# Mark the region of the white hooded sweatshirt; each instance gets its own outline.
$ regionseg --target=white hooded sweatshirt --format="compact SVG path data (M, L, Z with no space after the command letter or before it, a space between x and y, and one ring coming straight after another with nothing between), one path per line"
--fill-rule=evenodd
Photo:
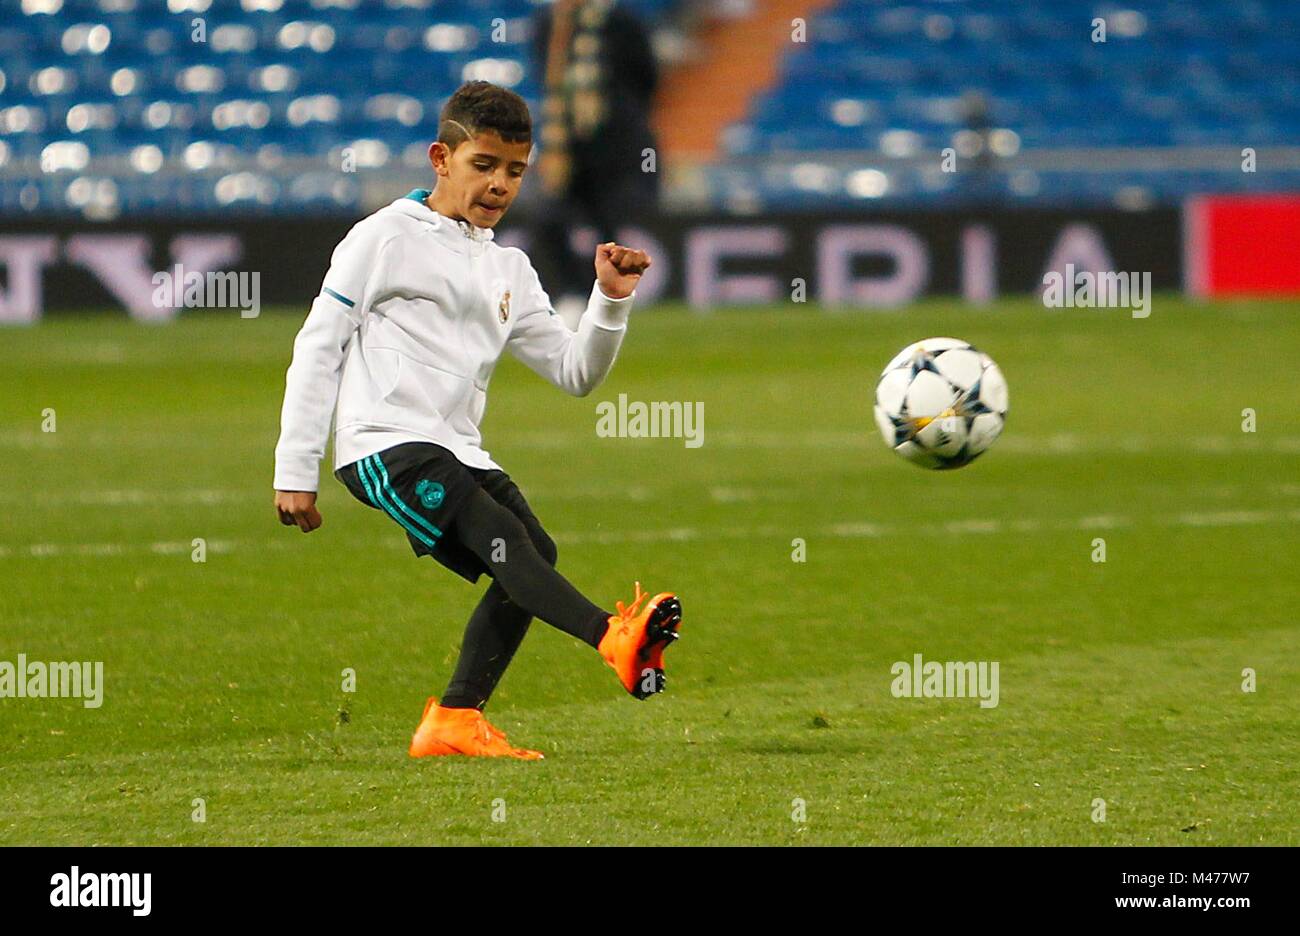
M275 454L274 489L288 491L316 491L332 414L335 418L335 469L403 442L426 441L448 448L465 466L498 468L481 445L479 426L484 414L488 384L503 348L565 392L583 397L602 382L612 366L624 336L634 294L618 301L604 296L596 284L577 332L570 331L555 313L525 253L493 243L493 232L434 213L425 202L428 191L416 190L357 223L335 249L323 287L295 341L281 416L281 433Z

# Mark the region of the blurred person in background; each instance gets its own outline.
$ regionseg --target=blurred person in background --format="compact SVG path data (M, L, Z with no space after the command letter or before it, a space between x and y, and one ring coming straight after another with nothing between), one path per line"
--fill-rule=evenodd
M960 177L965 189L965 198L974 205L991 208L998 199L997 168L992 147L991 135L994 128L991 113L991 104L986 94L978 89L968 88L963 90L960 99L960 111L963 124L971 139L970 170Z
M538 12L533 26L533 56L544 85L538 170L543 196L533 228L533 253L543 282L564 322L574 329L585 305L592 275L589 258L572 250L569 234L584 223L594 228L598 242L616 241L616 228L632 217L640 221L654 212L658 197L657 153L649 119L659 74L647 29L634 14L610 0L558 0Z

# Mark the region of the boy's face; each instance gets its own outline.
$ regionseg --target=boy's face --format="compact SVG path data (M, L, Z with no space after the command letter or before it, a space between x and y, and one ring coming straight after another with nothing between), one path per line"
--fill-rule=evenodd
M500 221L519 191L531 149L531 143L507 143L495 131L485 131L458 145L452 152L446 144L434 141L429 148L430 161L438 177L433 199L436 209L450 216L457 216L479 227L492 228Z

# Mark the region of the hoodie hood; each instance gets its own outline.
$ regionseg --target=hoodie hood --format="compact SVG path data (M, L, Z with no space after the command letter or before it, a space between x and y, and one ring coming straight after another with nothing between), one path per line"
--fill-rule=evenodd
M389 207L402 213L426 222L452 247L466 249L471 244L481 245L480 249L494 239L493 229L479 227L467 221L450 218L435 211L429 207L426 200L432 191L418 188L392 203Z

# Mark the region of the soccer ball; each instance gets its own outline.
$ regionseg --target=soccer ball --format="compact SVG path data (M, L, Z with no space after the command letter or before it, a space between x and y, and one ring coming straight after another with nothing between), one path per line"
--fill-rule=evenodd
M919 466L932 469L950 469L964 466L988 449L1002 431L1008 407L1008 387L1000 370L990 357L963 341L947 337L937 337L913 343L898 353L883 370L876 389L874 416L884 440L896 453Z

